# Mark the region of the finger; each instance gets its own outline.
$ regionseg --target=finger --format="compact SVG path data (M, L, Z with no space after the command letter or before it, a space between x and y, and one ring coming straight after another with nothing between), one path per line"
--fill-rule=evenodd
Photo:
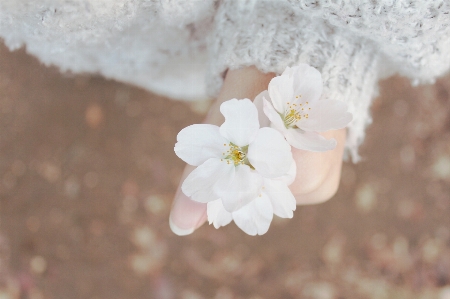
M326 132L321 134L327 138L335 138L337 142L337 147L333 150L322 152L313 152L295 149L293 147L293 156L297 166L297 175L295 181L289 186L297 200L297 204L301 205L321 203L331 198L336 192L338 188L340 179L342 165L342 161L345 144L346 134L346 129L340 129Z

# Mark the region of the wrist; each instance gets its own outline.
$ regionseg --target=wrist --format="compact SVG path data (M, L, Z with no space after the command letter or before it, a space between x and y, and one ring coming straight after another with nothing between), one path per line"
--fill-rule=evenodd
M263 73L253 66L249 67L246 67L234 70L229 70L226 75L223 85L217 99L208 114L205 120L205 123L219 125L223 123L224 119L219 110L220 105L224 102L233 98L242 99L247 98L253 101L254 98L261 92L267 89L270 81L276 75L273 73Z

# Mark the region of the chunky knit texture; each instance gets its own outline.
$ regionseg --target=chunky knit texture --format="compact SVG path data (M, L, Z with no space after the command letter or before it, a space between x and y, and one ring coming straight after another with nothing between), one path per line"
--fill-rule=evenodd
M226 70L255 65L262 71L281 73L285 67L304 62L316 67L322 73L325 87L323 97L346 101L355 117L349 127L346 151L356 162L359 158L357 150L364 138L365 127L371 122L369 110L371 101L377 93L377 83L380 78L396 73L409 77L415 83L430 83L450 69L450 0L360 0L224 0L220 1L208 0L140 0L2 0L0 4L0 35L11 50L26 45L28 52L36 56L45 64L58 66L64 71L99 73L107 77L135 84L169 97L189 100L218 95Z

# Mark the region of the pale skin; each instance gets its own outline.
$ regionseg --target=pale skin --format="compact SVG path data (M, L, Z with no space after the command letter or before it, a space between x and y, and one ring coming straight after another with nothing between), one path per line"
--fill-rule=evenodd
M325 152L311 152L292 148L293 155L297 166L297 173L295 181L289 186L296 199L298 205L318 204L326 201L333 197L337 190L339 185L346 134L346 129L341 129L321 133L324 137L337 139L337 147L333 150ZM272 73L266 74L259 71L254 67L246 67L241 69L228 71L218 98L210 110L204 122L220 126L225 120L219 111L220 103L233 98L241 99L248 98L252 100L261 92L267 89L268 83L276 75ZM187 235L192 233L207 220L206 209L206 204L195 202L191 200L182 193L180 187L184 179L195 167L187 165L186 167L172 205L170 220L171 229L178 235Z

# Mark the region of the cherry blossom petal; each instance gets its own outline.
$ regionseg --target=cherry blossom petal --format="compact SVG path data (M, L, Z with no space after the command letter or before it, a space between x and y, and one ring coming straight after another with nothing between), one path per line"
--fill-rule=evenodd
M213 190L222 200L225 209L229 212L233 212L243 207L260 194L260 192L262 185L262 178L260 174L246 165L240 165L236 166L232 165L232 169L227 170L227 173L214 185Z
M340 129L345 127L349 124L352 119L352 114L346 111L348 108L346 103L341 101L333 100L321 100L314 102L311 106L311 110L308 111L309 117L306 119L304 118L297 122L297 126L306 131L324 132L324 131Z
M231 99L221 104L220 109L225 118L225 122L220 127L220 134L228 140L238 146L246 146L254 139L260 126L258 120L258 112L254 104L248 99L239 100L235 99Z
M269 127L270 125L270 121L269 119L264 112L264 99L269 100L270 98L269 94L267 90L265 90L256 96L253 102L256 107L258 111L258 117L261 129L263 127Z
M200 190L191 196L191 199L194 201L202 203L207 203L213 200L215 200L219 198L213 191L214 190L210 187L205 187Z
M281 132L283 132L287 129L279 113L275 110L270 102L264 99L264 103L263 110L265 114L271 122L274 128Z
M303 131L299 129L290 129L285 131L284 135L289 144L294 147L298 149L307 150L317 152L321 152L331 150L335 148L337 143L335 139L327 139L315 132L311 132Z
M278 113L284 113L285 109L289 106L288 102L292 102L294 95L294 91L293 86L294 82L294 78L290 76L285 75L281 75L273 78L270 82L268 88L268 92L270 96L270 100L272 101L273 106Z
M266 127L260 129L254 141L249 145L247 157L251 164L263 177L273 178L281 176L287 173L292 163L292 155L291 148L281 133L274 129Z
M258 196L248 204L237 211L232 213L233 220L235 221L236 225L240 228L246 233L250 235L261 235L265 234L268 230L271 222L273 218L273 210L272 205L270 200L266 194L262 193L260 197Z
M291 75L293 78L293 96L301 96L301 101L306 101L313 102L319 100L323 90L322 76L318 70L306 64L299 64L298 66L291 68L289 72L293 73Z
M293 76L295 67L291 67L287 66L281 75L285 75L291 77Z
M273 180L277 180L282 182L288 186L292 184L294 181L296 176L297 168L296 163L294 159L292 159L291 164L291 165L288 171L285 175L275 178L271 179Z
M216 158L210 158L191 172L184 181L181 188L184 194L192 199L192 200L205 203L220 198L220 197L214 194L212 189L215 184L222 179L222 177L234 169L234 165L230 165Z
M218 126L207 124L195 124L182 129L178 134L174 150L177 156L188 164L195 166L199 166L207 160L211 158L221 158L224 147L224 144L229 142L225 138L220 135Z
M207 203L207 215L209 223L209 224L213 224L216 229L222 226L225 226L229 224L232 220L232 214L225 210L223 206L222 201L219 199Z
M264 179L264 187L263 192L267 194L271 202L273 209L273 213L278 216L284 218L293 218L293 213L296 209L296 200L294 196L290 190L285 183L279 180L269 179Z

